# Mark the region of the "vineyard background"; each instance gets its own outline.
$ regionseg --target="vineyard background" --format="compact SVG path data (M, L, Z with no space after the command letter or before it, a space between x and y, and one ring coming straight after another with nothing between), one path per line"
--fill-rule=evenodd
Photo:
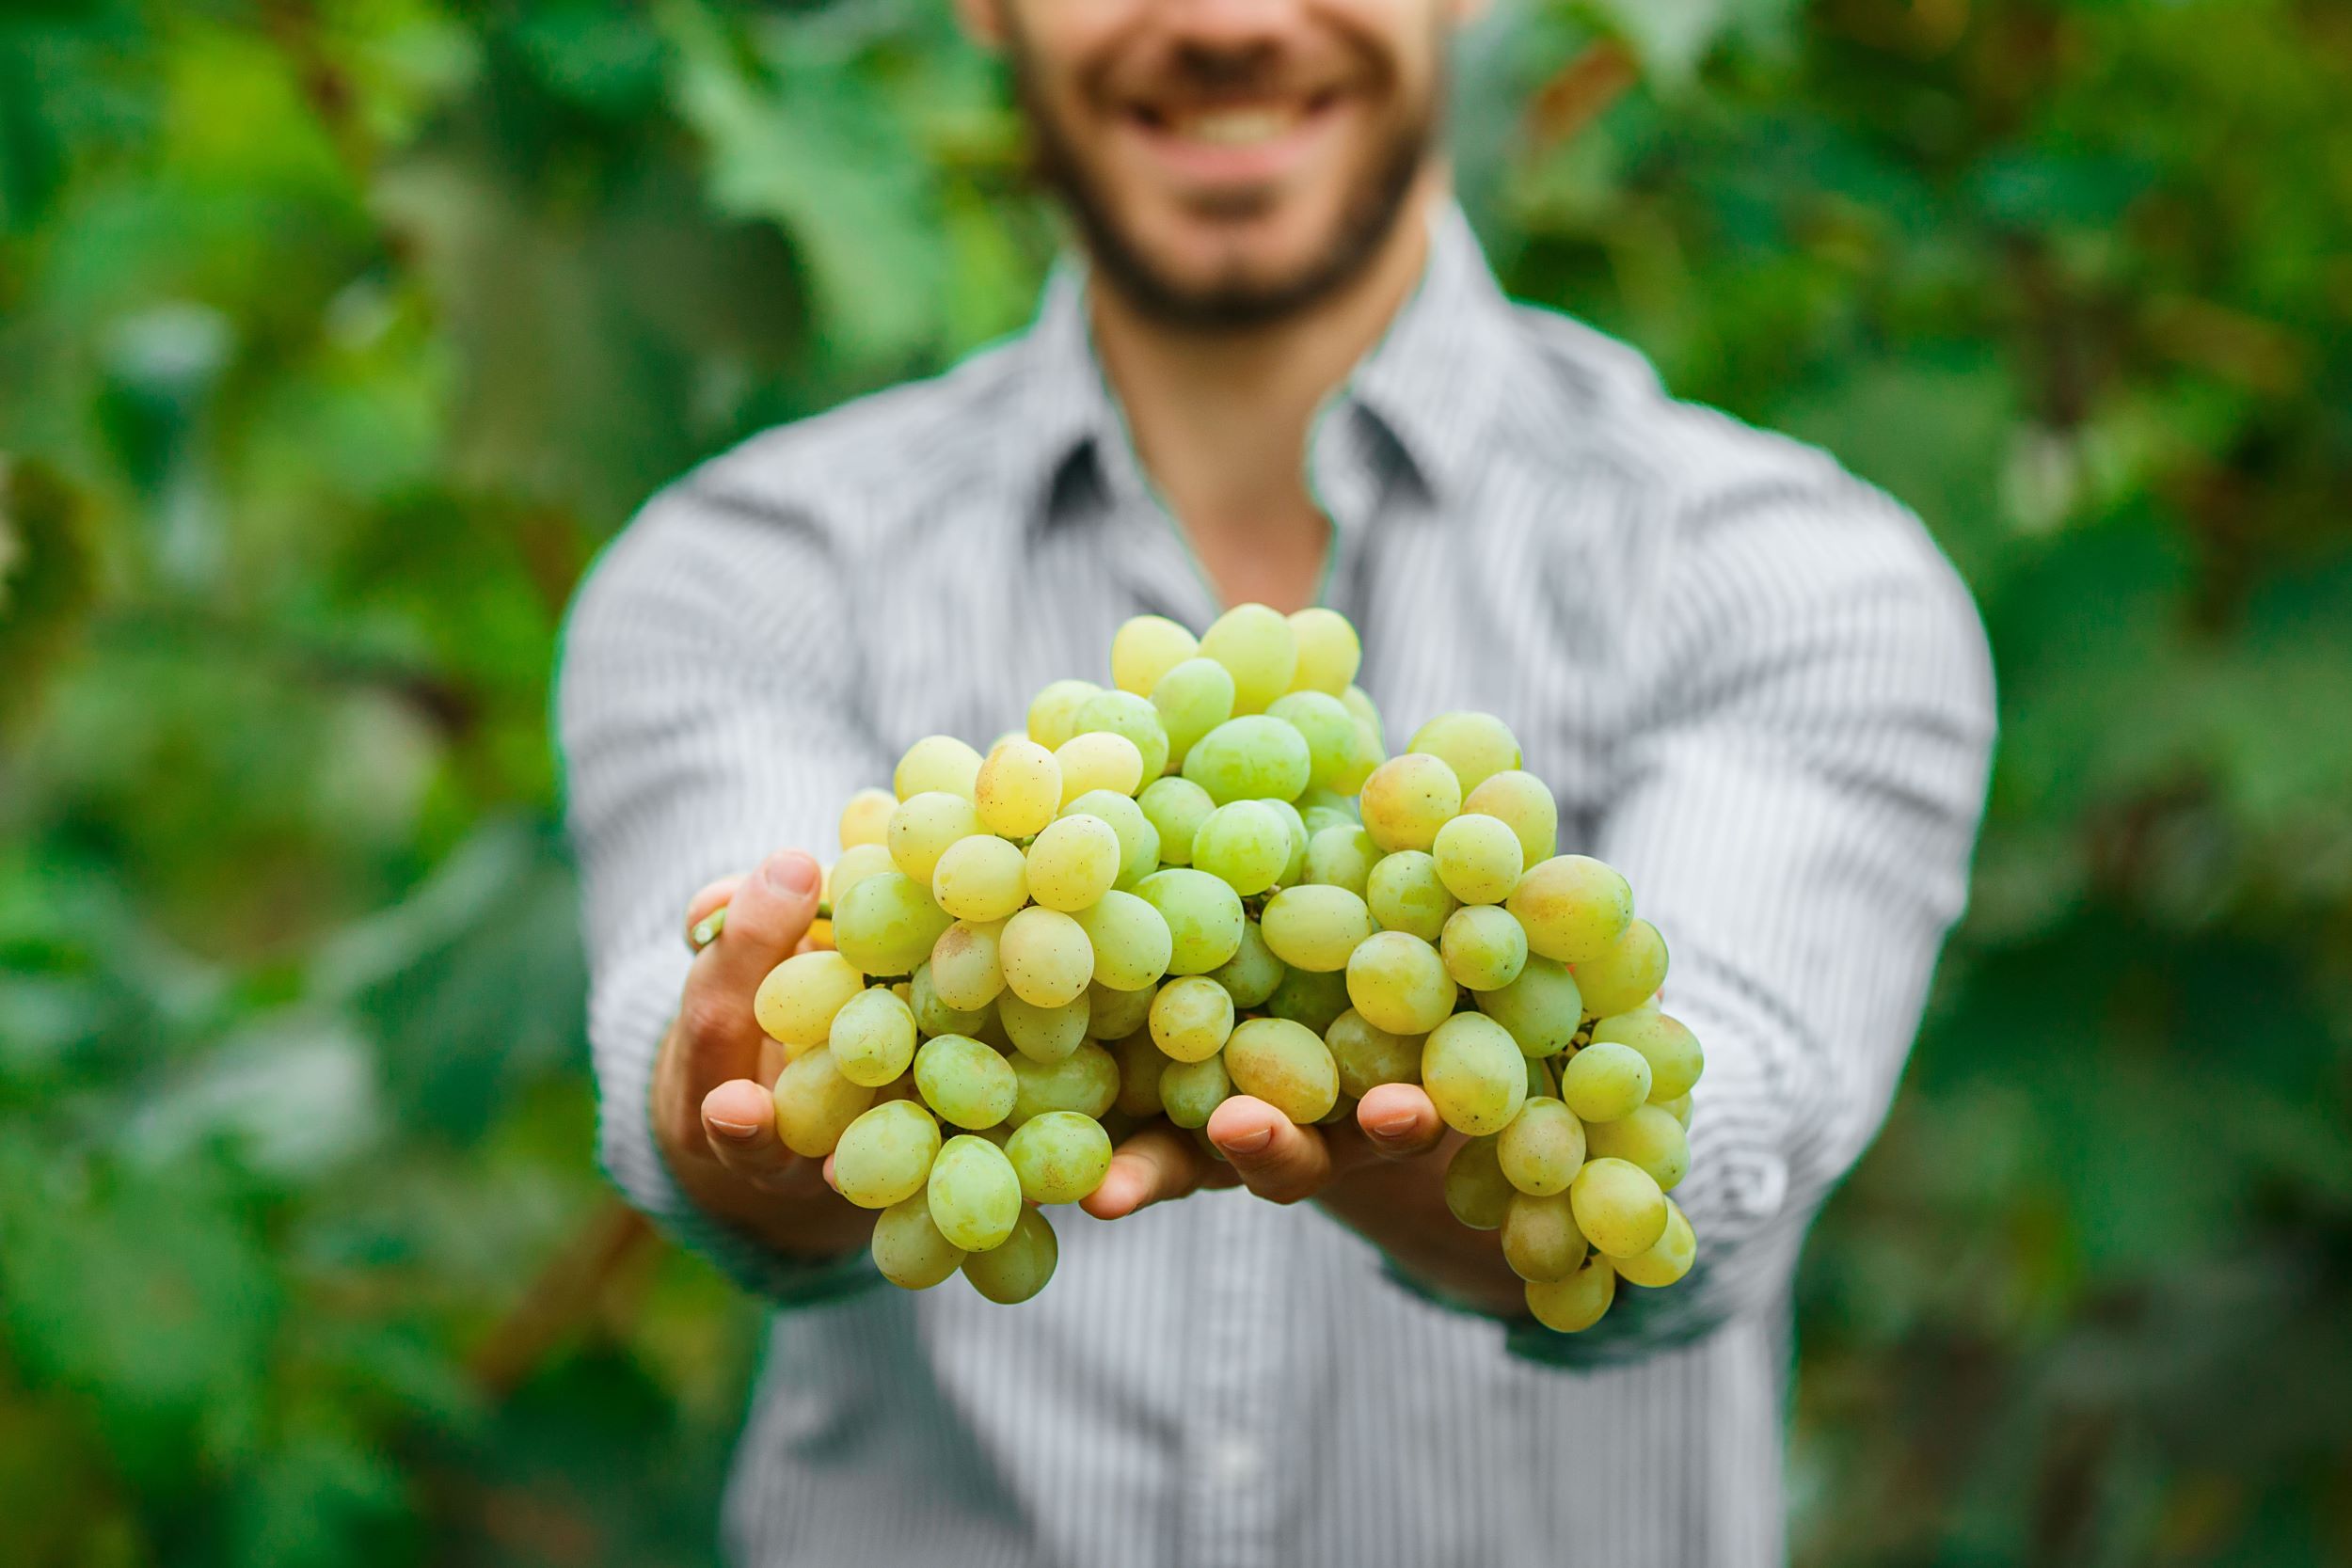
M592 1171L579 960L545 711L558 619L589 558L655 484L746 433L945 362L1024 322L1057 230L1022 172L1000 81L927 0L756 7L708 0L20 0L0 18L0 1537L20 1564L703 1563L755 1318L707 1268L654 1242ZM1459 137L1464 196L1509 286L1641 344L1678 391L1823 443L1918 507L1977 589L1998 652L2005 737L1973 897L1892 1124L1820 1225L1802 1272L1791 1506L1802 1564L2296 1564L2352 1561L2352 8L2303 0L1522 0L1465 41Z

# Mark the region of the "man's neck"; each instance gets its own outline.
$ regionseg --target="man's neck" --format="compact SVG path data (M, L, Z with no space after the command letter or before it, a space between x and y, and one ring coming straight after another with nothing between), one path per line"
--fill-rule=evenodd
M1296 315L1254 330L1219 335L1168 326L1141 314L1108 288L1091 290L1093 333L1104 369L1123 407L1140 461L1169 505L1224 603L1261 601L1286 610L1312 602L1327 553L1329 526L1308 491L1303 455L1314 412L1380 339L1411 293L1426 261L1429 214L1443 193L1442 177L1434 169L1424 176L1372 263L1348 286Z

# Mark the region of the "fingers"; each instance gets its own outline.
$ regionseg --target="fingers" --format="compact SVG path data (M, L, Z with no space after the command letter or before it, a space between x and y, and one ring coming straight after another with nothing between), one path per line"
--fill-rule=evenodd
M805 1184L805 1165L781 1142L775 1124L773 1102L769 1091L751 1079L738 1079L720 1084L704 1096L700 1111L702 1130L714 1157L729 1173L761 1187L772 1189Z
M1425 1091L1417 1085L1392 1084L1375 1086L1363 1096L1357 1108L1357 1122L1368 1146L1377 1154L1391 1160L1413 1159L1434 1150L1445 1136L1446 1129Z
M697 957L685 987L679 1012L680 1079L691 1102L696 1102L721 1084L755 1075L764 1036L754 1016L754 994L770 970L792 954L814 918L821 873L806 854L787 850L771 856L755 873L737 879L727 900L725 930ZM705 889L698 901L722 886Z
M1158 1125L1137 1133L1120 1145L1101 1183L1080 1205L1095 1218L1106 1220L1121 1218L1151 1204L1186 1196L1200 1184L1201 1156L1188 1143L1186 1133L1171 1126Z
M1281 1112L1260 1099L1237 1095L1223 1101L1212 1116L1205 1131L1248 1188L1259 1196L1279 1203L1294 1203L1314 1196L1330 1180L1333 1168L1329 1150L1317 1129L1294 1125Z

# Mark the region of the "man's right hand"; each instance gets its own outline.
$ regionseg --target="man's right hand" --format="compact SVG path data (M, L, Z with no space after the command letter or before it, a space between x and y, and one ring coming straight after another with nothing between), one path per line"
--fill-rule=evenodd
M814 859L787 849L771 856L756 871L714 882L696 895L685 915L688 931L723 904L727 910L723 932L696 957L656 1064L652 1092L654 1131L671 1172L701 1209L785 1254L810 1259L837 1256L866 1243L873 1217L839 1197L823 1180L820 1163L794 1155L779 1139L771 1088L783 1061L782 1051L760 1029L754 1014L754 994L770 970L803 946L817 911L821 873Z

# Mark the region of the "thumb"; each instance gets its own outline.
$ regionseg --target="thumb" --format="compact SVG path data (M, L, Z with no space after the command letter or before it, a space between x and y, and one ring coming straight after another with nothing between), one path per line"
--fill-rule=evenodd
M754 996L768 973L794 952L815 917L821 877L817 862L802 851L787 850L771 855L754 874L741 879L727 905L724 929L696 958L686 985L679 1013L691 1063L691 1089L697 1101L713 1086L732 1079L755 1076L763 1036L754 1011Z

